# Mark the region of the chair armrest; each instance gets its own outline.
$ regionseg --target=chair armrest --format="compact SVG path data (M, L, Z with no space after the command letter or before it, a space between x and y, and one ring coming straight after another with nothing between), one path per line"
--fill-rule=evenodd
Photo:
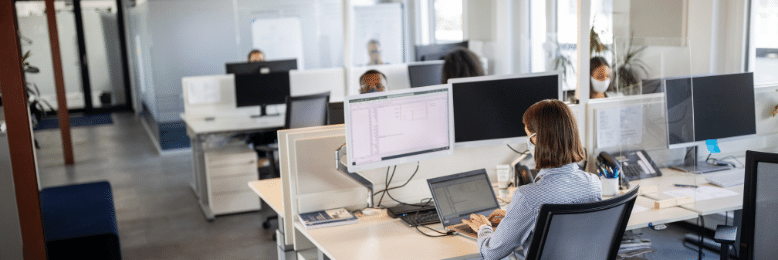
M733 244L736 240L737 232L738 228L736 226L718 225L714 236L714 241L719 243L726 244Z

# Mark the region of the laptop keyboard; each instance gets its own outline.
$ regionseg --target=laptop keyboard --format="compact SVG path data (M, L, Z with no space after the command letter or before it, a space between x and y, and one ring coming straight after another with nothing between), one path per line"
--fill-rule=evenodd
M414 214L408 214L399 218L409 226L413 227L414 226L431 224L440 223L440 221L437 212L433 212Z
M451 230L452 229L458 232L468 235L475 236L477 237L477 232L473 231L471 227L470 229L470 226L466 224L460 224L458 225L452 226Z

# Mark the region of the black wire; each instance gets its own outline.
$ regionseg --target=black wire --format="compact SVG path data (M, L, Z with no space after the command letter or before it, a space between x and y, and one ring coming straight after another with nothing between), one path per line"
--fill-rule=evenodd
M505 145L509 147L507 148L511 148L510 149L518 154L524 155L525 154L529 152L529 150L525 150L524 152L520 152L513 148L508 144Z
M703 239L705 226L704 222L704 218L701 214L698 218L700 220L701 228L700 226L699 240L699 244L698 259L701 260L702 260L703 254Z
M432 238L439 237L444 237L449 236L452 234L444 233L446 234L442 233L444 235L430 235L423 232L418 228L422 225L418 225L415 227L418 232L428 237L434 237ZM422 226L437 232L439 233L441 232L438 231L425 226Z
M419 169L419 164L417 161L417 166L414 172L410 178L403 184L399 186L384 189L374 193L374 196L379 193L384 192L395 189L404 187L405 186L412 180L417 173ZM389 186L389 181L390 183L394 175L394 171L392 174L392 178L390 178L387 184L387 188ZM395 165L395 169L396 171L396 167Z
M389 170L391 167L392 166L388 167L387 166L387 171L385 177L386 188L387 187L388 187L393 179L394 175L396 171L396 166L394 166L394 170L392 172L392 176L387 179L387 178L389 174ZM383 198L386 193L387 189L383 189L385 190L382 190L373 194L373 196L381 192L384 192L381 197L378 204L377 203L377 207L380 207Z

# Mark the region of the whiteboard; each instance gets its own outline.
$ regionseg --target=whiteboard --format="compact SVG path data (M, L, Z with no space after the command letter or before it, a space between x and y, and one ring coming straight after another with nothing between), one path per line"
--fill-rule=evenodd
M368 42L373 39L380 41L382 52L382 58L385 63L392 64L399 64L404 62L403 57L404 50L403 23L403 12L401 3L387 3L368 6L358 6L354 7L354 38L353 49L354 65L360 66L369 64L369 57L367 47Z
M285 18L262 19L253 20L251 25L252 35L252 48L259 49L264 53L266 60L297 59L297 63L298 70L302 70L304 62L301 23L299 18L295 17L283 17Z

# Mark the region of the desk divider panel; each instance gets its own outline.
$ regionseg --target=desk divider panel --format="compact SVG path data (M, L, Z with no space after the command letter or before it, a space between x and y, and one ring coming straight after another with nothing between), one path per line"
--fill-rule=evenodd
M294 230L294 219L295 217L290 209L292 208L292 189L297 186L292 184L290 172L297 167L297 158L294 153L294 141L298 139L336 135L344 135L344 125L332 125L326 126L281 130L277 132L279 148L279 166L282 184L284 209L284 229L288 232ZM284 243L286 246L294 245L294 235L286 235Z
M248 116L258 114L260 106L242 107L238 108L236 104L235 89L235 79L233 74L222 74L220 75L213 75L186 77L182 78L182 94L184 101L184 113L190 117ZM282 113L285 109L285 105L268 105L268 111Z
M344 100L346 87L345 80L344 68L331 68L327 69L305 70L293 70L289 71L291 96L298 96L314 94L330 91L330 102L340 102Z

